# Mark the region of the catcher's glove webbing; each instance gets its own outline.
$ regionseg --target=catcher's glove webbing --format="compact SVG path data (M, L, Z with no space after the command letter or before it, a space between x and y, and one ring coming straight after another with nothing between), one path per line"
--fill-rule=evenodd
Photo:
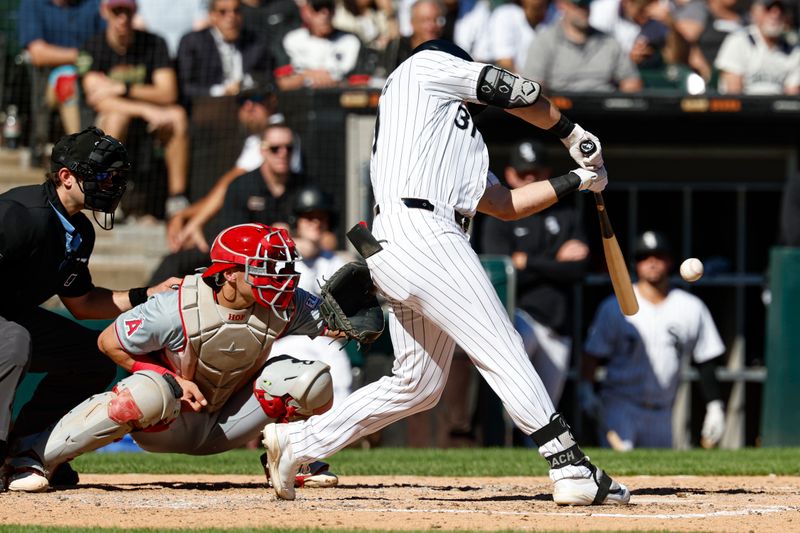
M368 267L363 263L351 262L338 269L323 286L321 292L320 312L329 330L342 332L350 340L359 342L359 347L373 343L378 339L384 328L384 314L375 295L375 289L371 279Z

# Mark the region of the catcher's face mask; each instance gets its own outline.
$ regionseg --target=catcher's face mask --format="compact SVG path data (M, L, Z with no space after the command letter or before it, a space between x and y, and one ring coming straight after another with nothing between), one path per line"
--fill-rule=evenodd
M204 272L203 277L214 276L234 265L244 265L244 279L251 287L256 302L265 307L270 308L280 316L289 308L301 275L295 271L295 262L303 260L296 249L293 241L285 229L274 228L263 224L252 223L234 226L222 231L215 240L211 249L212 266Z

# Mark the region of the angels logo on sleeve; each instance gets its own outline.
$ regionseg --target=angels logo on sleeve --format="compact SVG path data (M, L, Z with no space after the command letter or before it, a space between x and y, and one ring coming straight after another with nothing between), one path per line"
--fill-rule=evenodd
M125 329L125 334L127 338L130 338L141 326L144 320L145 319L140 318L136 319L130 319L124 321Z

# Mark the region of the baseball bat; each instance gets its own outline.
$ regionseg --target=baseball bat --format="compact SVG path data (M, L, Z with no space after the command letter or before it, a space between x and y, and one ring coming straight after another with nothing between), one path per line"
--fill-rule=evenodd
M605 257L614 292L617 298L621 311L628 316L637 314L639 307L632 285L627 265L610 222L602 193L594 193L595 202L598 214ZM591 155L596 149L595 143L590 140L585 140L580 143L580 152L586 156Z

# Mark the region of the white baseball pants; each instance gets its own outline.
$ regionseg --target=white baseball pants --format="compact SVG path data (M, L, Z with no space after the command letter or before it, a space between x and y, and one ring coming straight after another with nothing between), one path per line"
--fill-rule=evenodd
M502 400L508 413L521 430L529 434L548 423L554 407L542 382L536 373L511 322L466 235L455 223L451 213L408 208L401 204L384 204L372 230L384 249L367 260L375 284L391 304L388 327L395 352L393 374L356 390L343 402L326 413L289 425L289 437L295 459L302 462L327 457L361 437L375 432L397 420L432 407L438 402L444 388L456 341L462 347L489 384ZM548 454L560 451L558 441L553 441L539 450Z

